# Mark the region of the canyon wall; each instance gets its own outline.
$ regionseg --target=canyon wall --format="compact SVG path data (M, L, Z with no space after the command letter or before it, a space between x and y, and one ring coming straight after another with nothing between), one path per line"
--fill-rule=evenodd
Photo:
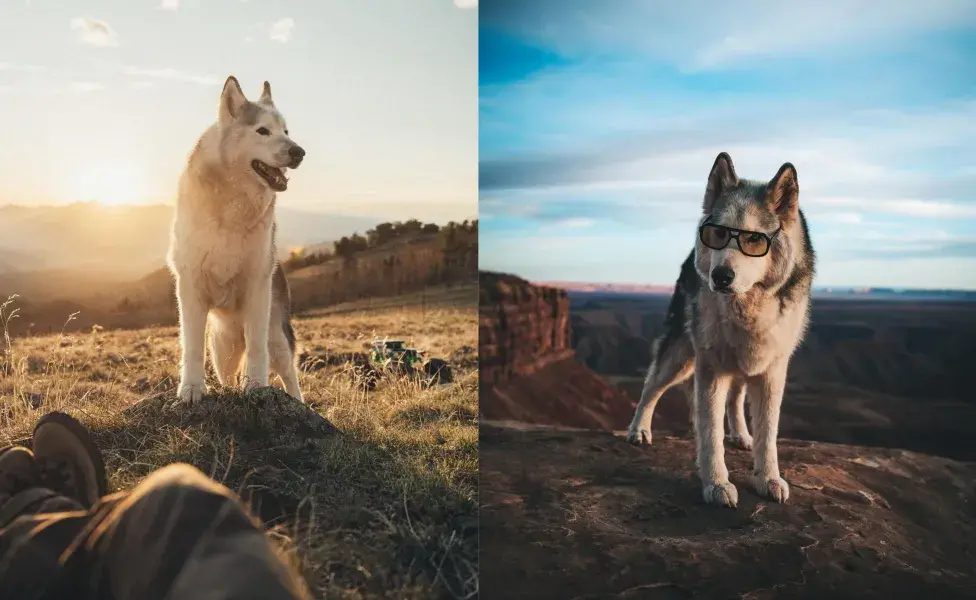
M495 385L503 384L515 377L532 375L548 365L574 356L569 321L569 301L566 291L532 285L520 278L510 275L487 272L480 272L479 348L480 382Z
M480 409L483 419L518 421L539 424L602 429L621 429L627 427L635 403L577 360L573 348L568 296L564 290L533 285L523 279L507 274L480 272L479 347Z

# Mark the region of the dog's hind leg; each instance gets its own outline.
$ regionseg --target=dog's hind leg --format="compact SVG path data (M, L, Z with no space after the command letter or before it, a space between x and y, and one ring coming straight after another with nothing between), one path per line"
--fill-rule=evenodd
M269 357L272 371L280 377L287 393L300 401L304 401L300 388L296 358L296 343L294 331L290 322L287 318L280 318L280 326L271 323L269 334ZM272 318L279 315L272 314Z
M295 356L295 334L291 327L291 323L285 322L284 326L280 328L276 327L272 329L268 339L269 345L268 351L271 359L271 370L280 378L288 395L300 401L304 402L301 388L298 383L298 367Z
M272 299L268 329L268 357L271 371L281 379L287 393L300 401L304 402L300 388L297 364L297 342L291 322L291 297L287 279L280 265L276 265L272 278Z
M647 374L638 405L628 431L628 441L633 444L652 444L651 426L656 405L665 392L674 385L684 382L694 373L694 352L689 338L683 335L677 339L661 338L654 343L655 356Z
M208 338L212 362L218 379L222 386L228 387L237 385L237 376L245 350L245 342L242 327L231 321L217 318L211 315Z
M688 407L689 415L689 419L692 429L692 440L697 434L697 425L696 412L694 406L694 383L692 378L689 378L673 387L683 395Z
M726 411L728 429L726 439L733 446L745 450L750 450L754 443L748 429L745 413L746 386L744 381L735 381L731 386Z

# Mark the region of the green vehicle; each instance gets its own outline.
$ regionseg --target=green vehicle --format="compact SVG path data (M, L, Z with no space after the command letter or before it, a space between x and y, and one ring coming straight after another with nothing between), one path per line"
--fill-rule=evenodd
M445 360L437 359L429 359L426 351L406 347L404 340L388 339L376 339L370 343L370 361L374 366L409 375L421 374L433 383L447 383L452 380L450 370Z

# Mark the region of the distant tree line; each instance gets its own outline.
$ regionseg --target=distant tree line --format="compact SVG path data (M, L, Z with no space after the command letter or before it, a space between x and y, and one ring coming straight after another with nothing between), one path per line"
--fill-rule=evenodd
M321 250L307 254L303 249L294 250L282 264L286 272L326 262L336 258L341 258L348 261L361 252L386 246L390 244L424 236L436 236L442 237L447 255L463 250L459 240L468 239L473 235L476 243L478 228L478 220L457 222L452 221L443 226L432 223L423 223L415 218L407 221L384 222L366 231L365 236L357 232L349 236L345 236L333 242L332 250ZM446 255L446 262L451 263L456 257Z
M283 266L288 271L316 264L327 266L324 272L313 276L316 283L303 283L293 278L292 293L296 311L355 300L417 292L427 287L475 281L477 277L478 220L451 222L443 226L411 220L404 222L382 223L362 234L357 233L334 242L332 252L318 252L310 255L294 254Z

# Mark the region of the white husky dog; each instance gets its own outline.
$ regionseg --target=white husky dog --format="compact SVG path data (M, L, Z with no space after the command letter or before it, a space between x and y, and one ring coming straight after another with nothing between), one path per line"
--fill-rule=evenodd
M284 274L275 258L275 193L287 189L286 169L299 167L306 152L291 139L284 119L273 103L269 82L265 82L259 100L249 102L235 77L227 78L219 100L218 121L205 131L190 154L180 181L167 263L175 276L179 310L182 355L178 402L194 403L205 393L205 338L209 338L211 359L221 385L235 384L242 357L246 360L244 390L267 386L271 370L281 378L288 393L302 401L295 358L295 337L290 321L290 292Z

